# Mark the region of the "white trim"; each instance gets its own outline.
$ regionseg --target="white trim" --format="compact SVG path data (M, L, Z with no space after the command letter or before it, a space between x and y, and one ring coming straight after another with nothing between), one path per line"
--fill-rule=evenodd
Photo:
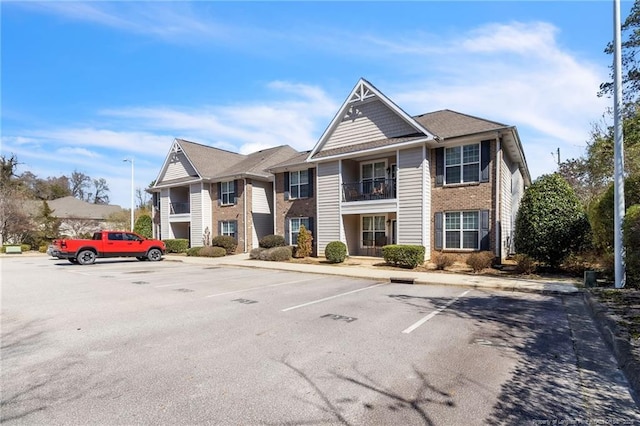
M445 147L443 155L444 155L444 166L443 185L446 186L477 183L481 183L481 176L482 172L481 168L482 164L482 142L477 142L475 143L470 143L457 145L453 146ZM477 180L469 181L464 182L464 169L465 165L464 160L464 147L474 145L478 145L478 171ZM446 160L447 158L447 151L456 148L460 148L460 162L458 166L455 165L447 166ZM460 167L460 182L447 183L447 167ZM476 162L471 162L466 165L471 165L476 164Z
M342 160L338 160L338 192L339 201L338 205L339 235L339 240L347 245L347 252L348 250L348 245L346 239L346 233L344 227L342 212L342 197L343 179L342 164Z
M425 247L427 246L427 209L425 208L427 200L426 191L427 193L426 183L427 177L426 170L428 165L426 158L426 145L423 145L423 149L422 153L423 157L422 162L422 201L421 205L422 217L422 246ZM428 256L425 250L425 257Z
M443 229L442 236L443 240L442 243L443 251L478 251L481 247L481 231L482 227L481 220L481 210L451 210L449 211L443 211L442 224ZM467 213L469 212L473 212L477 213L477 218L478 228L476 229L477 233L477 244L475 248L463 248L464 240L464 224L463 213ZM460 234L460 246L456 248L452 247L447 247L446 232L447 234L446 219L446 214L458 213L460 217L460 227L458 230ZM472 231L471 229L466 231Z
M500 237L501 232L500 227L502 216L501 203L502 199L501 188L501 181L502 177L501 173L502 151L499 136L496 136L496 154L495 193L495 200L496 210L494 219L495 233L495 245L494 252L496 256L501 258L502 244L502 240Z
M308 168L304 169L285 172L289 174L289 186L288 190L289 194L289 200L293 200L306 199L310 196L300 197L302 196L294 197L290 194L292 194L291 187L292 187L291 176L292 173L298 173L298 184L296 184L298 187L298 194L300 194L300 190L301 186L306 185L307 187L307 194L309 194L309 186L310 184L309 179L309 175L308 171L311 169ZM300 184L300 177L302 172L307 172L307 184Z
M385 237L388 238L388 232L386 223L388 219L387 213L373 213L371 214L360 214L359 219L359 248L363 250L366 246L363 245L364 240L363 235L364 232L371 232L374 234L381 231L375 229L375 217L384 217L384 228L383 226ZM374 218L373 222L374 228L372 231L363 231L363 217L370 217ZM375 245L375 237L374 239L374 247Z
M229 194L236 194L235 187L235 183L234 179L229 181L221 181L220 184L220 195L219 193L220 201L220 205L223 206L227 206L234 205L234 200L230 200ZM229 196L227 197L229 202L225 203L223 200L223 194L227 194ZM229 188L229 183L233 183L233 187L234 191L232 192L228 192ZM227 184L227 190L226 193L223 189L223 185ZM245 185L246 183L246 178L245 180Z
M294 244L292 236L293 236L292 227L292 222L294 219L301 220L307 219L307 225L306 227L309 232L309 217L307 216L302 216L298 217L289 217L284 219L287 220L288 218L289 224L289 239L290 245L294 245L298 243L297 242Z
M373 148L346 153L333 155L316 159L312 159L310 155L305 161L312 163L316 163L328 161L333 161L337 159L348 158L356 158L369 153L377 153L381 151L387 151L392 152L395 150L412 146L417 146L429 142L433 142L433 140L425 138L415 140Z
M401 214L400 207L400 167L397 166L400 164L400 151L398 148L396 151L396 187L395 191L396 213L396 219L397 223L396 228L396 244L401 244L401 243L398 237L400 234L399 230L401 225L400 218Z

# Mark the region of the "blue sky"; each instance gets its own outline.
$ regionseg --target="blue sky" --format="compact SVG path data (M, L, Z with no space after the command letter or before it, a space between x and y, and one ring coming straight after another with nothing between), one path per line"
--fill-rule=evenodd
M112 203L130 207L130 164L121 161L127 156L135 159L135 186L143 188L155 179L175 137L245 153L286 143L299 150L311 150L360 76L366 78L412 116L446 108L518 127L533 178L555 170L553 153L559 148L563 159L582 155L593 124L601 121L612 100L596 96L600 82L608 81L611 57L602 52L613 36L613 1L525 2L206 2L3 2L1 6L1 125L3 154L17 153L21 171L28 170L43 178L79 171L108 181ZM633 3L622 1L622 21Z

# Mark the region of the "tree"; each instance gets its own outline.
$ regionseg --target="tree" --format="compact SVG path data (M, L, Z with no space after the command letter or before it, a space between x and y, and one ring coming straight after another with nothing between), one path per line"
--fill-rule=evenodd
M141 215L136 221L134 227L134 232L135 232L147 238L152 238L152 218L148 215Z
M19 163L16 154L11 154L10 156L0 155L0 245L6 241L17 243L21 243L26 236L32 231L33 227L32 221L24 208L26 198L16 178L16 169Z
M91 235L100 229L99 221L92 219L86 219L74 217L66 218L60 228L60 233L72 238L83 238Z
M38 215L34 218L39 225L39 227L35 241L36 245L38 246L46 242L48 243L59 236L59 230L61 222L53 213L55 212L50 208L46 200L44 200Z
M302 258L306 257L311 255L312 251L312 242L313 238L310 231L308 231L304 225L300 225L299 232L297 240L297 247L296 256Z
M137 208L147 211L151 211L151 195L141 188L136 188L135 195L136 193Z
M516 219L515 242L516 250L520 253L528 255L534 259L553 268L557 268L569 254L583 250L588 244L590 237L590 226L585 212L576 194L566 181L558 174L540 176L525 192Z
M627 283L630 287L640 288L640 204L636 204L628 209L624 220L623 227L624 237L623 237L626 254L626 261Z
M88 201L87 194L90 187L91 179L89 176L81 172L74 170L71 175L69 182L71 193L74 197L84 201Z
M109 204L109 194L108 196L109 188L105 178L93 179L94 193L89 193L89 201L95 204Z
M6 184L10 182L16 175L15 173L18 165L18 160L16 154L12 153L8 159L4 154L0 156L0 184Z

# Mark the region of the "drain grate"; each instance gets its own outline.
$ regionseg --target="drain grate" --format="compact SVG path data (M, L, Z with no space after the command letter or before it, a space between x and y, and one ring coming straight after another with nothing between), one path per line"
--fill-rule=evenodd
M320 317L321 318L327 318L338 321L352 322L356 320L358 318L346 316L334 314L326 314Z
M254 300L245 299L239 298L241 299L234 299L231 301L245 304L251 304L258 303L258 302Z
M146 281L145 281L133 281L132 284L141 285L145 285L150 283Z
M390 277L390 283L407 284L414 284L415 278L408 278L394 277Z
M185 288L181 288L177 289L174 289L174 291L181 292L186 292L184 293L190 292L194 292L194 290Z

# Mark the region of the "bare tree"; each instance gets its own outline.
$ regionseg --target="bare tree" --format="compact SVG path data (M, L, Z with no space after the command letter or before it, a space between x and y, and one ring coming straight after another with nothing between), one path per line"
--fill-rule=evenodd
M61 225L60 229L60 233L68 236L72 238L80 238L91 234L96 231L100 230L100 225L99 221L92 219L86 219L74 217L66 218Z
M108 196L109 188L107 182L103 177L99 179L93 179L94 189L94 193L90 193L91 198L91 202L95 204L109 204L109 194Z
M74 170L69 181L70 190L72 195L77 198L84 201L89 201L87 193L90 187L91 179L89 176L81 172Z

